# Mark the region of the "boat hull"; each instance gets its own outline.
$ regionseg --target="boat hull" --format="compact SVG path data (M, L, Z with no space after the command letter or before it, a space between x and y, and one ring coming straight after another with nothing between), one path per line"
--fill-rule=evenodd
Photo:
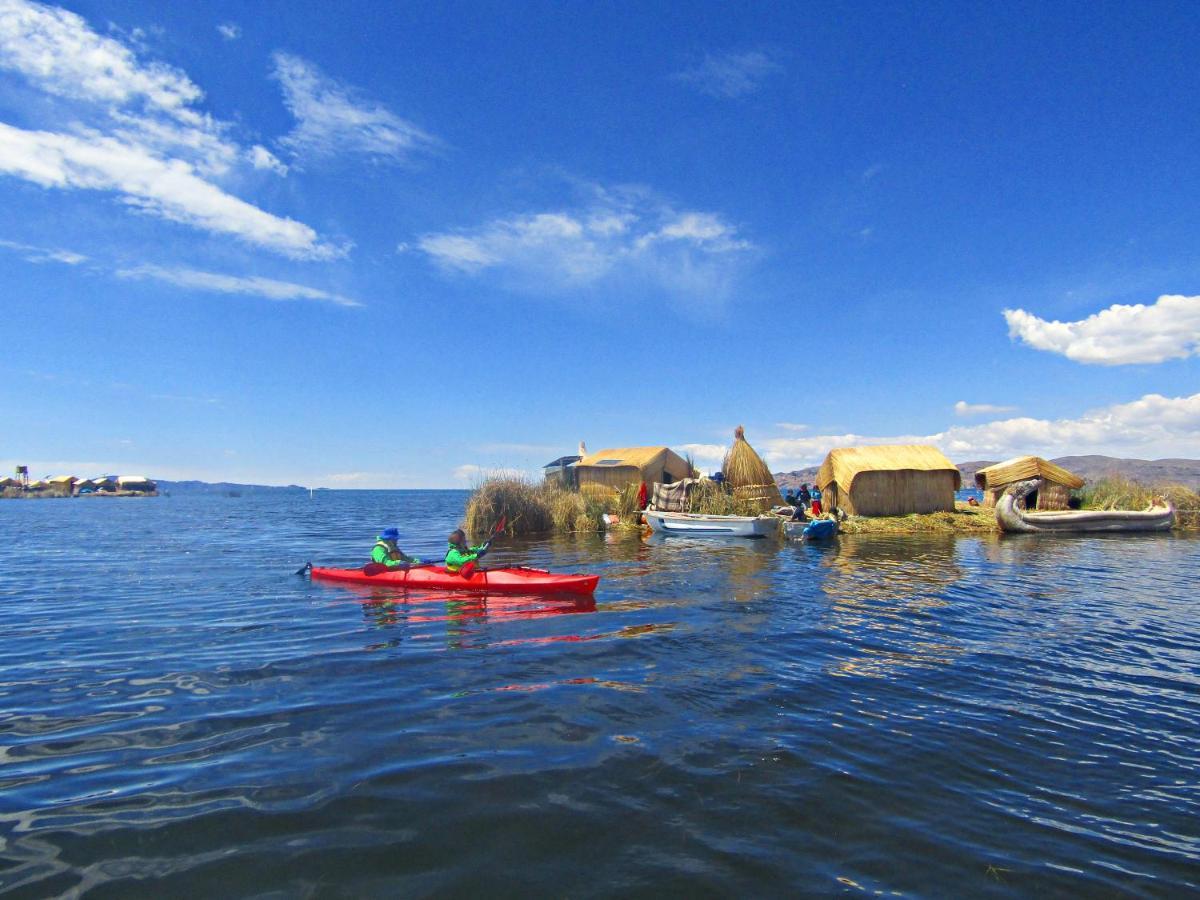
M814 541L833 539L838 533L838 524L836 520L830 519L818 519L805 522L786 522L785 527L787 535L792 538Z
M649 510L645 512L646 522L654 532L666 535L676 535L696 537L727 537L764 538L777 534L780 520L774 516L715 516L685 513L671 513Z
M440 564L376 571L373 566L354 569L340 569L317 567L311 568L311 577L320 580L376 585L411 590L449 590L476 593L537 595L568 594L578 596L591 596L596 588L601 576L585 574L560 574L529 568L476 569L468 576L447 572Z
M1169 500L1160 500L1145 511L1107 510L1076 510L1045 512L1030 512L1019 507L1016 502L1037 487L1038 481L1030 480L1011 485L1000 498L996 506L997 523L1003 531L1013 533L1124 533L1166 531L1174 527L1175 509Z

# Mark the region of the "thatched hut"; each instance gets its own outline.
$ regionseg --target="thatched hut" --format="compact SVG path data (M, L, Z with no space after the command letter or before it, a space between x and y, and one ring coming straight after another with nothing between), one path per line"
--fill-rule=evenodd
M825 506L830 509L839 509L850 515L891 516L954 510L955 492L961 485L961 473L937 448L925 445L878 445L830 450L817 475L817 483L824 495Z
M47 480L52 490L67 494L73 493L78 477L71 475L59 475L50 478Z
M1069 508L1070 491L1084 486L1084 479L1057 465L1037 456L1026 455L1013 458L978 470L975 475L975 484L983 492L984 506L994 506L1006 487L1018 481L1038 479L1037 492L1026 496L1026 508L1041 510L1065 510Z
M724 459L722 469L725 484L730 487L736 498L761 511L769 510L773 506L783 505L783 499L769 467L746 441L743 426L738 425L734 433L734 442Z
M574 467L583 458L579 455L569 455L560 457L543 466L544 481L557 481L566 486L574 485Z
M155 482L143 475L122 475L117 478L118 487L121 492L140 493L152 493L157 490L157 486Z
M588 484L619 491L630 484L647 484L676 482L691 475L690 466L683 458L665 446L610 448L585 456L575 464L574 468L577 485L582 491Z

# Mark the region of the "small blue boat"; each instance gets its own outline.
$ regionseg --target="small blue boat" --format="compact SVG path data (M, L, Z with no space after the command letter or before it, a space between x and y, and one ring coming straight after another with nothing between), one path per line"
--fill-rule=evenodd
M833 519L817 519L806 524L801 531L800 537L805 540L825 540L834 537L838 530L838 522Z

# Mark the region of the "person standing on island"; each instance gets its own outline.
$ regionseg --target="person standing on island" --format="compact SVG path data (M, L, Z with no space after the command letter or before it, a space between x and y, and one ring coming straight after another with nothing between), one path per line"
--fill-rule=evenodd
M811 502L812 498L807 483L802 483L797 495L797 502L806 509L807 509Z
M478 558L486 552L487 544L475 546L467 546L465 532L461 529L457 529L448 536L448 548L445 559L445 568L447 572L460 574L468 578L475 571Z
M392 527L382 531L379 535L371 553L371 561L376 564L383 565L389 569L405 567L421 563L419 558L409 556L399 549L397 544L399 537L398 529Z
M822 515L822 493L818 485L814 483L810 492L811 500L811 509L813 517L818 517Z

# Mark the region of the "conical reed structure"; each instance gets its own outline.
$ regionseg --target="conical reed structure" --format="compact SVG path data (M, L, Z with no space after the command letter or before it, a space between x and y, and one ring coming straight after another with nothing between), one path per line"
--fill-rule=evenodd
M745 505L765 512L775 505L783 505L783 499L768 466L748 443L745 438L743 426L739 425L735 430L733 444L724 459L723 468L726 484L732 488L735 497Z

